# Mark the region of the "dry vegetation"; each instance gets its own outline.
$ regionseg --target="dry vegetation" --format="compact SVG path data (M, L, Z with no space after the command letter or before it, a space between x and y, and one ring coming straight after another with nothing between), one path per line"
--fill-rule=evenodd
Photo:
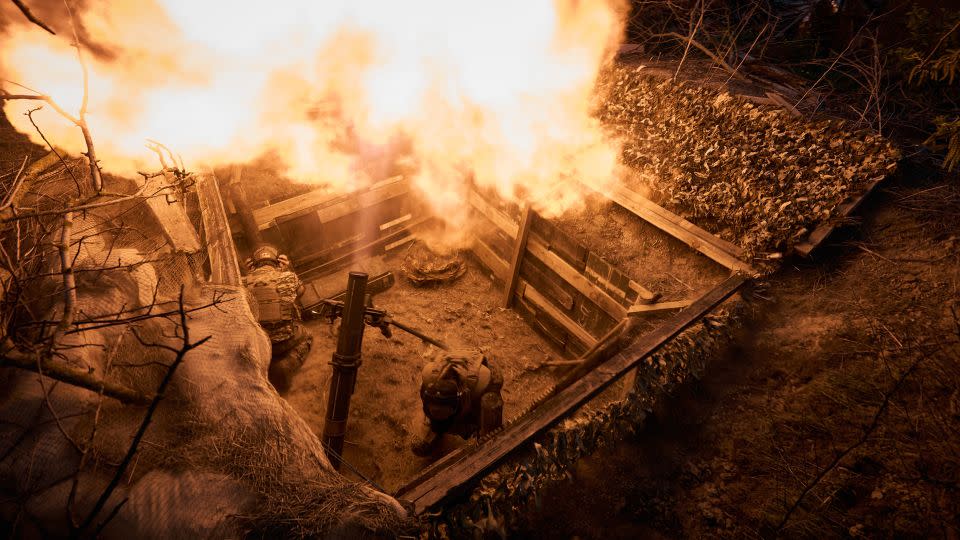
M869 181L894 171L899 154L884 138L866 131L847 131L841 123L828 121L812 122L796 118L783 109L753 105L721 92L716 92L691 85L658 80L645 75L643 67L623 66L612 70L605 78L600 90L603 97L598 117L624 140L623 162L637 171L644 187L669 208L711 228L755 256L784 251L805 237L814 226L834 218L836 208L852 195L858 194Z

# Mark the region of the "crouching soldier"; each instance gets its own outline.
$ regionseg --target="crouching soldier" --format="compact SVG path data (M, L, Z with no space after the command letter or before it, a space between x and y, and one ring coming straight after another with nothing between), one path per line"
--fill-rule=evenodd
M289 269L289 260L273 246L261 245L254 252L251 258L247 260L248 273L244 278L244 284L254 299L258 312L258 321L271 340L271 362L268 373L269 379L278 392L284 393L289 389L293 376L303 364L312 344L312 337L305 330L301 322L301 314L298 300L303 291L303 286L297 275Z
M418 457L431 454L441 436L447 433L466 439L476 434L483 435L502 426L502 411L503 403L500 391L503 384L502 376L492 360L477 352L456 351L442 353L438 358L423 367L420 393L427 426L425 435L414 443L412 450Z

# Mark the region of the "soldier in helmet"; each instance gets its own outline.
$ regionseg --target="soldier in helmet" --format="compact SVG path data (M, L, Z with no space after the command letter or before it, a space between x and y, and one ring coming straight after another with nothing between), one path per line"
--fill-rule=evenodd
M256 248L247 263L248 272L244 279L244 284L257 304L258 321L270 338L272 358L268 374L270 381L280 394L288 391L293 376L304 362L312 344L312 337L305 330L301 322L301 315L298 300L303 291L303 285L297 275L289 269L289 260L272 245L262 244Z
M416 455L425 456L431 454L439 438L446 433L457 435L465 439L478 433L482 435L501 427L503 401L500 393L503 383L502 376L491 359L479 353L468 351L453 351L444 353L423 367L420 393L427 426L426 434L414 444L412 450Z

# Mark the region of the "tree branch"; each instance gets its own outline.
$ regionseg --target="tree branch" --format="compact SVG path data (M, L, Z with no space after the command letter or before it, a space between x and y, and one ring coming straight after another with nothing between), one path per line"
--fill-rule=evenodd
M101 173L96 156L94 143L85 118L88 106L89 90L89 70L83 55L80 41L77 32L75 19L68 0L63 0L68 12L74 39L74 46L77 52L77 58L82 70L82 77L83 91L81 105L78 114L80 120L77 124L80 128L84 138L87 149L86 155L89 161L90 173L95 191L99 193L103 189Z
M59 241L57 247L60 259L61 271L64 289L64 303L62 316L56 327L50 346L51 351L62 336L73 324L77 301L76 292L76 283L72 261L70 257L70 243L73 221L73 212L66 212L63 217L63 221Z
M865 429L860 438L841 452L825 467L817 475L801 492L785 513L775 530L778 536L784 528L792 515L809 493L831 472L837 467L842 460L854 450L864 444L879 425L879 421L888 407L892 397L899 389L916 368L923 356L920 356L903 372L891 388L885 393L882 401L875 413L870 424Z
M26 155L14 179L8 192L5 196L3 201L0 205L0 211L12 205L17 193L22 185L24 179L23 174L29 159L29 155Z
M79 182L72 170L61 155L45 136L45 135L33 119L32 114L37 111L42 109L42 105L38 107L28 110L25 114L39 135L58 159L73 180L77 188L78 196L82 194L82 190Z
M165 396L165 392L177 369L180 365L188 352L200 346L212 337L207 336L195 342L190 343L189 329L187 322L187 312L184 306L183 297L184 291L182 285L178 301L180 317L179 325L181 332L182 345L160 384L137 431L129 448L111 480L97 501L90 513L79 528L80 532L86 530L93 522L102 510L123 477L136 452L140 443L152 420L154 413ZM114 508L107 518L99 524L96 530L99 532L116 513L119 508ZM121 506L125 501L120 502Z
M700 50L712 60L723 68L733 76L745 81L750 81L748 77L740 73L732 67L725 61L699 42L693 39L692 36L684 36L675 32L667 32L665 33L657 33L651 34L651 37L668 37L684 41Z
M31 22L51 34L56 35L55 31L34 15L28 7L20 0L12 0L13 4L16 5L23 15Z
M125 386L107 381L103 378L95 377L89 370L80 368L54 359L46 354L26 352L15 347L8 337L0 347L0 366L9 367L14 367L42 374L52 379L97 393L103 389L103 395L129 405L147 405L151 402L151 398ZM37 354L41 356L39 364L37 360Z

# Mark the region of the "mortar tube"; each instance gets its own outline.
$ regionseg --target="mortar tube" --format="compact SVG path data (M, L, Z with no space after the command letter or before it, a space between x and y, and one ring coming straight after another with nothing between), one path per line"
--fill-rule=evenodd
M365 302L365 293L368 275L362 272L349 272L348 281L336 351L332 356L332 372L322 438L327 456L336 471L340 467L351 397L354 391L358 369L361 363L361 351L364 328Z

